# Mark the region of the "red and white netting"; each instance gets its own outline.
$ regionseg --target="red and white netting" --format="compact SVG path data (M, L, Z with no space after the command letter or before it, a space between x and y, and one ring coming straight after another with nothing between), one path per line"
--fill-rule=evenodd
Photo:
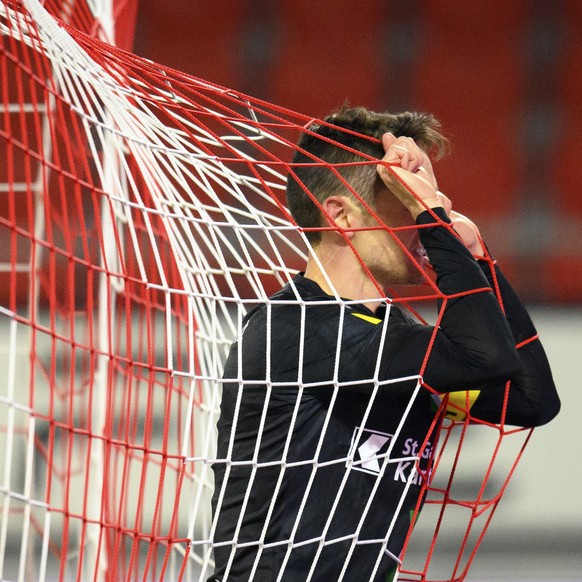
M106 11L91 2L1 1L0 8L0 326L0 576L1 580L204 580L212 571L213 526L210 503L222 364L244 314L289 280L306 260L306 242L285 208L285 183L295 142L310 118L158 65L115 47L117 24L126 43L132 20L120 21L112 4ZM490 426L469 426L469 417L443 426L426 505L408 545L399 580L463 579L530 432ZM411 307L440 297L436 287L428 285L402 302Z

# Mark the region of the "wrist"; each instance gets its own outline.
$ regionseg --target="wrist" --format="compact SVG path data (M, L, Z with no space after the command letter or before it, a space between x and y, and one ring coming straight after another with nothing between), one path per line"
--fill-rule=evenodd
M450 224L450 219L446 212L445 208L441 206L438 206L427 209L423 207L423 212L422 212L416 216L415 221L417 225L426 225L433 224L437 225L443 223Z

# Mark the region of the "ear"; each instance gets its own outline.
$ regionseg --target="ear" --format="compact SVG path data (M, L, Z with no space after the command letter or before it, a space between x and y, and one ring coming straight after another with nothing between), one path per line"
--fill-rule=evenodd
M322 211L324 218L324 223L330 226L337 227L343 231L342 236L352 238L355 233L352 229L358 227L361 221L357 207L353 200L345 196L334 195L326 198L322 205Z

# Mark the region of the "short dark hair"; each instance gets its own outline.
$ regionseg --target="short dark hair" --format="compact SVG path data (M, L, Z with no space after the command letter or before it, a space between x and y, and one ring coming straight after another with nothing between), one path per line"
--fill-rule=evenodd
M382 158L385 153L380 139L385 132L392 132L396 137L405 136L410 137L422 148L437 159L447 151L449 141L439 132L440 124L433 115L413 112L392 113L371 111L363 107L343 107L325 118L322 123L312 123L302 135L296 149L287 183L287 205L296 223L306 229L316 229L322 226L320 205L328 196L339 193L353 197L350 187L367 205L374 206L374 193L380 179L374 163L335 166L339 164L351 164ZM306 230L306 236L313 245L322 240L319 230Z

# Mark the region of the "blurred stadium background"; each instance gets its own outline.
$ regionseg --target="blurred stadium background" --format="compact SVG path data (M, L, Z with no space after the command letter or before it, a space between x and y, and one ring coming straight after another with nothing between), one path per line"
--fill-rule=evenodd
M140 0L134 48L135 53L204 79L318 118L346 101L379 110L421 110L435 113L453 143L453 153L435 166L441 189L452 198L457 209L476 220L491 248L530 307L546 345L563 401L563 411L554 423L536 431L486 537L470 575L469 580L582 580L581 418L582 412L580 350L582 346L582 164L579 157L582 132L582 0L358 0L196 0Z

